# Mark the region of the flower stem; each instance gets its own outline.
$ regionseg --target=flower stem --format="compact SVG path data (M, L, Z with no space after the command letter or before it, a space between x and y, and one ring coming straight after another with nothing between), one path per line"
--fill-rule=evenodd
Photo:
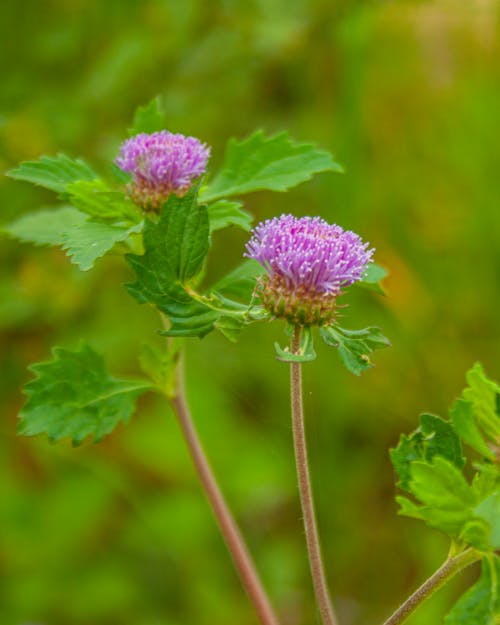
M449 557L438 570L419 587L392 615L389 619L384 622L384 625L399 625L405 622L410 615L423 603L439 589L443 586L456 574L471 564L481 559L481 554L473 549L468 549L454 557Z
M300 362L291 362L291 406L293 433L299 492L303 516L311 573L317 602L324 625L337 625L337 621L330 597L323 564L315 514L313 498L308 464L302 395L302 374ZM291 346L292 354L299 354L302 332L301 326L295 325Z
M253 604L262 625L278 625L278 619L265 592L245 542L225 500L206 456L193 421L187 401L185 391L183 364L181 359L177 366L177 380L175 396L170 400L177 417L192 458L193 462L222 534L248 596Z

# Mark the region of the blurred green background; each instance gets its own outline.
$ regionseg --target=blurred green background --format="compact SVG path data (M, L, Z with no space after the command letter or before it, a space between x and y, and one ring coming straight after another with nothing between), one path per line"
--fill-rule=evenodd
M357 231L377 247L376 261L390 269L387 298L353 289L343 323L349 327L381 325L394 347L374 355L377 366L358 380L341 367L336 352L318 346L319 358L305 370L309 442L320 527L332 589L344 625L375 625L444 559L447 540L415 521L396 516L393 475L386 452L402 432L414 429L420 410L444 413L463 386L465 370L478 359L498 379L500 239L498 151L500 96L499 3L494 0L429 1L293 0L216 1L133 0L3 0L1 9L0 169L5 170L24 160L58 152L83 156L106 172L136 108L160 93L171 130L196 135L213 146L212 166L217 167L229 136L243 137L260 126L270 132L288 128L294 136L332 150L347 169L344 176L323 174L285 195L266 193L250 195L247 206L259 219L285 212L318 215ZM137 416L100 445L86 444L78 449L14 436L28 363L47 358L54 342L73 349L83 337L102 353L117 374L137 375L137 350L159 327L153 310L137 306L121 285L131 277L119 256L101 260L94 271L82 274L58 251L31 247L0 239L0 624L7 625L250 625L256 623L199 487L173 416L161 400L150 395L140 402ZM237 346L214 334L188 345L188 383L193 410L210 456L286 625L316 624L296 490L288 409L288 369L274 359L273 340L286 341L279 323L251 326ZM4 177L0 178L1 224L55 200L50 193ZM473 569L438 594L408 622L412 625L438 623L453 599L477 574ZM215 277L240 260L246 234L233 230L217 235L209 276Z

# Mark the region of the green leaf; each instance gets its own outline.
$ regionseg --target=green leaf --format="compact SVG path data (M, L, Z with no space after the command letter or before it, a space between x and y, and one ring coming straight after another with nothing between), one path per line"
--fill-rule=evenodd
M229 141L221 170L209 184L208 188L203 191L202 200L207 201L263 190L285 191L311 178L313 174L325 171L343 172L341 166L335 162L328 151L318 149L312 144L298 143L291 139L286 131L267 138L262 131L258 131L246 139L240 142L234 139Z
M113 191L101 180L96 179L92 181L78 181L67 185L65 196L74 207L89 215L98 221L112 221L116 222L125 221L133 223L139 223L142 218L141 213L134 203L121 192L117 191Z
M220 316L215 323L215 328L221 332L226 338L232 342L236 342L238 339L244 326L244 321L240 318L232 316Z
M240 298L247 302L251 299L256 288L257 280L266 272L261 264L252 259L248 259L232 271L218 281L212 288L212 292L220 293L226 296Z
M165 129L165 119L160 107L160 98L156 97L146 105L138 107L134 115L133 126L128 130L130 137L141 133L151 133Z
M409 490L411 464L416 460L423 460L430 463L436 455L451 461L459 470L464 466L465 460L462 455L462 450L460 440L451 423L435 415L423 413L420 417L420 427L409 436L402 435L399 442L398 446L390 451L390 457L399 479L398 486L404 490Z
M368 290L371 290L381 295L386 295L386 292L380 282L388 275L388 271L384 268L374 263L370 263L367 268L361 281L356 282L355 285Z
M92 221L83 213L71 207L63 207L52 210L42 210L24 216L4 228L6 233L20 240L38 245L50 245L61 246L70 258L72 262L78 265L82 271L89 270L94 264L96 260L111 250L117 243L125 241L132 235L141 231L142 223L131 225L114 225Z
M136 398L151 387L142 381L129 381L113 378L107 372L102 358L88 346L84 345L80 350L74 352L60 348L53 348L53 360L33 365L30 369L38 376L24 387L28 399L20 414L18 433L29 436L45 433L53 443L65 437L72 438L73 444L78 445L88 436L93 435L95 442L99 442L104 435L108 434L121 422L127 422L134 411Z
M474 416L474 405L469 401L462 399L457 399L450 410L450 417L454 425L455 429L462 439L483 456L492 460L495 458L494 454L485 441L476 423Z
M463 392L463 398L473 404L474 414L478 424L489 439L496 443L500 436L500 416L498 412L498 405L500 393L500 386L495 382L486 377L481 364L477 363L474 366L466 375L468 386Z
M241 202L226 200L219 200L207 206L210 228L210 233L227 227L233 225L238 226L247 232L252 228L253 216L249 213L243 210Z
M475 515L487 522L490 529L490 544L493 549L500 549L500 490L497 491L479 503L474 510Z
M284 349L276 342L275 347L277 354L277 359L283 362L308 362L316 359L316 353L314 349L313 338L311 327L302 327L301 337L301 341L299 353L295 354L291 352L288 347Z
M65 235L68 231L81 226L87 218L84 214L72 207L66 206L61 208L40 210L24 215L17 220L6 226L4 226L3 231L20 241L32 243L36 245L62 245Z
M29 161L22 163L18 167L7 172L7 175L14 179L27 181L39 186L46 188L60 194L64 193L67 184L73 182L80 180L91 181L99 177L82 159L73 159L62 154L59 154L55 157L42 156L38 161Z
M364 371L370 367L374 366L368 355L375 350L390 346L390 342L381 332L379 328L371 327L356 331L348 330L336 325L321 328L320 333L326 344L338 348L341 359L348 370L356 375L360 375Z
M459 600L445 618L444 625L497 625L500 621L500 558L496 556L483 558L481 576L477 583L468 590Z
M452 536L459 536L464 526L472 518L472 508L476 505L477 501L474 491L466 481L459 469L448 461L436 455L432 464L418 461L412 462L410 468L410 478L409 490L423 505L420 509L421 516L430 526L440 530Z
M141 223L130 226L122 226L95 222L87 218L77 226L64 233L61 243L62 247L70 258L73 263L78 265L82 271L86 271L90 269L94 266L96 260L103 256L114 248L116 244L126 241L134 234L138 233L142 230L143 224Z

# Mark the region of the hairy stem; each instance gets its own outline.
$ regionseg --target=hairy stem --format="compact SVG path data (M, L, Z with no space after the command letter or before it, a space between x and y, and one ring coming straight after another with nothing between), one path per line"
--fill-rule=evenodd
M291 362L291 407L294 444L299 490L304 523L306 540L313 583L318 605L324 625L337 625L337 621L330 597L322 558L315 513L308 463L306 438L305 433L302 393L302 374L300 362ZM292 353L299 354L302 330L300 326L295 326L291 347Z
M190 452L193 462L222 534L248 596L253 604L262 625L278 625L278 620L260 580L248 549L238 527L224 498L202 446L186 400L183 367L183 363L179 361L178 365L176 392L175 396L170 400L176 414L183 434Z
M384 625L399 625L405 622L410 615L423 603L439 589L443 586L456 574L471 564L481 559L481 555L475 549L469 549L454 557L449 557L438 570L419 587L392 615L389 619L384 622Z

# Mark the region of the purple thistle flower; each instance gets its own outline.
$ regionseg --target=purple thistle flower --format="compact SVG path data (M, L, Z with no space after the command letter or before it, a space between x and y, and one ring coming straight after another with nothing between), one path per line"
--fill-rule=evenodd
M122 144L119 155L115 161L116 165L131 176L132 180L128 188L131 195L135 202L144 208L158 209L171 193L181 197L192 185L193 181L205 172L207 162L210 155L210 148L195 138L173 133L165 130L151 134L142 133L130 138Z
M331 323L334 317L336 300L343 288L361 280L374 252L355 232L345 231L338 225L331 225L318 217L297 218L291 215L283 215L257 225L252 232L253 236L248 243L246 256L260 262L269 274L261 282L260 295L264 305L274 316L287 318L290 322L306 325Z

